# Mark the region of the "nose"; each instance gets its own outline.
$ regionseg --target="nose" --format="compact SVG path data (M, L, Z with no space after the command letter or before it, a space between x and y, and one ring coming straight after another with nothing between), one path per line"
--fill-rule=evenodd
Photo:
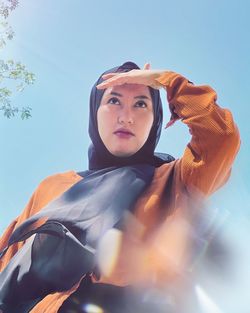
M122 107L118 115L118 123L121 124L134 124L134 118L130 108L126 107Z

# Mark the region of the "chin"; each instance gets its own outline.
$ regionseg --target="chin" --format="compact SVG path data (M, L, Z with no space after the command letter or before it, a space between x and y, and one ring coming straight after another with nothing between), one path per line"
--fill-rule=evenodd
M109 152L115 156L120 157L129 157L135 154L137 151L128 151L118 150L114 150L116 151L111 151Z

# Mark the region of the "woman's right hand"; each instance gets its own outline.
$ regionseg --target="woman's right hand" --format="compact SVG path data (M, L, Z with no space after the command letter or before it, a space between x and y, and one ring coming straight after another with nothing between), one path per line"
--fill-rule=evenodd
M97 89L105 89L113 86L127 84L142 84L156 89L160 89L162 86L158 81L157 83L156 78L160 77L163 73L168 72L165 70L151 70L150 68L150 64L146 62L143 69L134 69L130 71L126 72L120 72L104 74L102 77L105 81L101 83L96 86Z

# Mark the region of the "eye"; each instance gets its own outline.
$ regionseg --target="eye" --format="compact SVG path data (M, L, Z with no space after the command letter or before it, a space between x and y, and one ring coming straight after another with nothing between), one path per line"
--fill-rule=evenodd
M142 101L138 101L135 105L137 107L146 108L147 106L146 102Z
M115 104L120 104L119 99L115 97L113 97L109 99L108 102L108 103Z

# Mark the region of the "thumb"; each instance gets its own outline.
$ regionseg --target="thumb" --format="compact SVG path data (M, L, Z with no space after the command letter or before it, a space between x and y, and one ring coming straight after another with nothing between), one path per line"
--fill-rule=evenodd
M143 66L143 70L147 70L150 69L151 66L150 63L145 63L144 68Z

